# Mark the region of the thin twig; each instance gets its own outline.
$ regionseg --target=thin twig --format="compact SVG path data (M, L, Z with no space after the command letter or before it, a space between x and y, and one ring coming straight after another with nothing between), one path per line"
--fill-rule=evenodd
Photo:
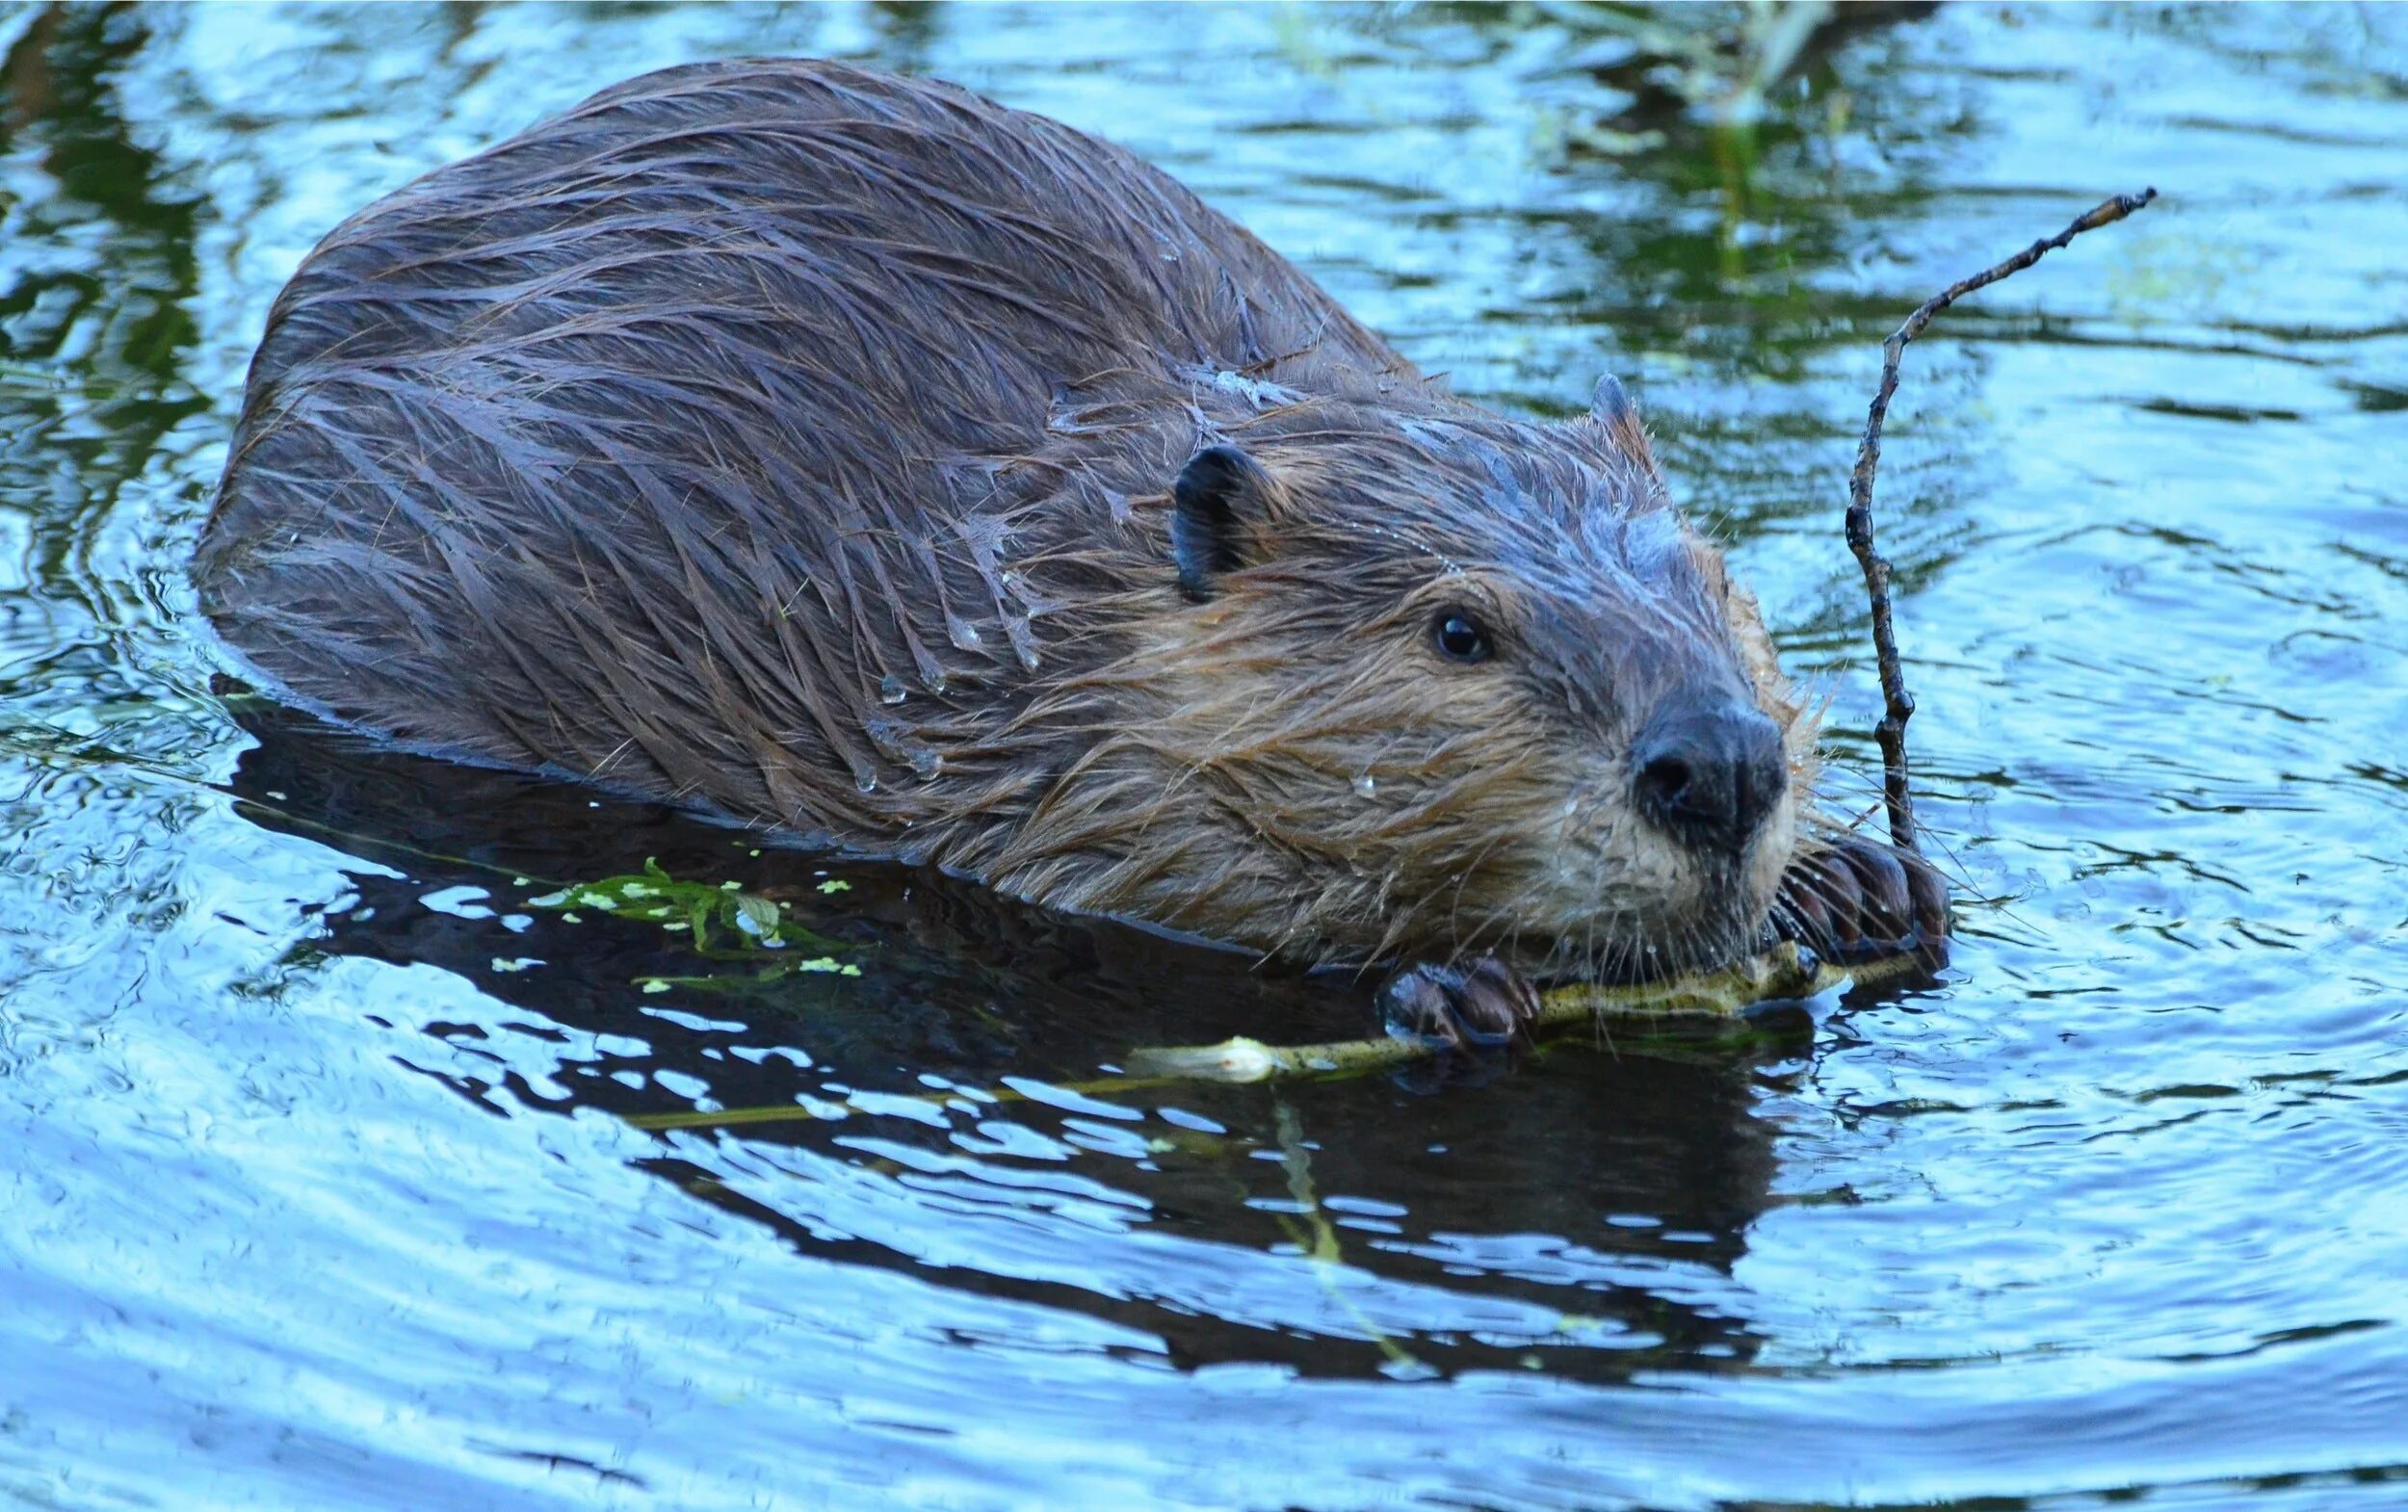
M2084 232L2118 222L2150 203L2159 192L2149 187L2137 195L2116 196L2087 212L2056 236L2040 240L2006 260L1956 283L1924 302L1883 343L1884 365L1850 479L1845 538L1865 574L1885 712L1875 731L1883 760L1885 796L1892 839L1898 849L1919 854L1905 744L1905 730L1916 705L1904 684L1894 630L1890 594L1891 563L1877 553L1873 539L1871 507L1884 419L1898 385L1904 350L1937 315L1962 297L2013 274Z

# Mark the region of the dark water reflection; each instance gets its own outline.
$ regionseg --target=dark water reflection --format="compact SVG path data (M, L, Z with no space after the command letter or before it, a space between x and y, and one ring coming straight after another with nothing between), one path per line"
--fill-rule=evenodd
M2408 29L2391 9L1953 9L1843 39L1740 140L1652 100L1609 18L1586 9L443 8L0 12L0 1498L68 1506L1256 1507L1896 1504L2395 1507L2408 1498ZM1565 412L1610 369L1638 391L1686 502L1728 534L1796 666L1829 688L1835 745L1864 767L1875 705L1836 513L1881 333L1926 293L2112 191L2157 183L2161 204L1950 315L1913 354L1883 473L1930 810L1975 898L1952 978L1736 1045L1617 1037L1429 1093L1377 1079L1261 1089L1110 1083L1134 1046L1359 1033L1361 992L1106 925L1048 918L926 873L798 855L664 811L392 754L220 698L181 576L266 302L315 236L375 194L643 67L745 51L824 52L941 73L1125 141L1232 210L1465 391L1530 413ZM554 884L639 871L643 864L779 895L857 976L805 972L742 987L658 925L536 905Z
M253 820L377 864L299 952L437 966L477 985L486 1013L413 1024L456 1052L423 1070L501 1111L598 1109L664 1133L665 1155L643 1162L729 1210L769 1222L803 1250L855 1263L915 1267L962 1237L923 1233L934 1213L1177 1234L1211 1257L1198 1264L1035 1253L933 1271L936 1284L1086 1309L1154 1335L1179 1364L1276 1363L1312 1374L1390 1374L1516 1367L1595 1378L1752 1352L1741 1319L1659 1284L1667 1265L1724 1277L1770 1196L1770 1133L1752 1113L1755 1064L1806 1044L1767 1032L1748 1052L1666 1032L1561 1047L1517 1064L1511 1119L1479 1096L1374 1079L1298 1089L1159 1084L1099 1077L1120 1048L1258 1035L1301 1042L1359 1036L1373 1028L1359 982L1266 976L1245 956L1185 946L1124 926L1048 916L927 871L767 850L748 836L645 806L614 802L598 817L590 792L385 752L357 738L269 714L245 720L261 743L243 755L232 787ZM538 904L564 861L592 875L663 872L726 880L770 897L861 975L755 976L776 953L713 962L651 923ZM1380 1282L1343 1301L1240 1285L1229 1271L1240 1255L1341 1254ZM869 1231L822 1205L819 1173L863 1160L905 1212ZM728 1184L730 1153L807 1181L768 1194ZM656 996L630 985L698 974L716 984ZM1567 1318L1561 1287L1590 1291Z

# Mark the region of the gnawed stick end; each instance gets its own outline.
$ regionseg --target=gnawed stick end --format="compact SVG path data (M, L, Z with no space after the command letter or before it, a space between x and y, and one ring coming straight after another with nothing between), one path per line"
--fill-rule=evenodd
M1292 1046L1274 1046L1243 1036L1205 1046L1139 1048L1125 1057L1122 1068L1132 1077L1165 1077L1197 1081L1243 1083L1316 1075L1348 1075L1387 1069L1425 1057L1431 1050L1422 1042L1395 1037Z

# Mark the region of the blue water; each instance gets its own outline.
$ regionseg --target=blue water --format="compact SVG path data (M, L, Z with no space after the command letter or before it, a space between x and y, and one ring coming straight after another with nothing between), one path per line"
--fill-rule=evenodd
M2398 10L1968 8L1857 32L1776 91L1751 139L1642 108L1593 73L1628 49L1593 9L553 8L0 11L0 1501L64 1507L1535 1508L1875 1505L2387 1508L2408 1505L2408 13ZM1733 1045L1638 1036L1560 1045L1478 1084L1092 1087L1136 1045L1365 1032L1362 996L890 873L752 848L674 815L329 742L218 693L184 574L267 303L315 238L362 202L635 71L747 51L829 54L946 76L1129 143L1248 223L1460 391L1524 413L1566 411L1610 370L1639 396L1683 502L1731 541L1793 665L1829 693L1841 807L1871 802L1865 610L1838 520L1881 336L1927 294L2117 192L2156 184L2160 202L1950 312L1911 353L1881 478L1926 814L1964 885L1957 964L1938 987L1821 1006L1809 1032ZM790 893L857 975L642 990L709 968L658 926L532 904L552 884L635 871L643 860Z

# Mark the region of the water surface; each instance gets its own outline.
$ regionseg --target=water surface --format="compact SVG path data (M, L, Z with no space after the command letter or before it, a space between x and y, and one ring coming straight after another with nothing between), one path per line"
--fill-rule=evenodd
M2408 24L2397 10L1965 8L1848 37L1775 94L1752 139L1718 134L1600 80L1628 45L1581 9L444 8L0 12L0 1495L67 1507L1553 1507L1867 1504L2398 1507L2408 1483ZM1610 370L1640 396L1683 501L1730 540L1795 667L1827 690L1842 764L1869 770L1876 697L1838 511L1882 335L1924 296L2116 192L2155 183L2163 201L1955 311L1912 353L1882 478L1928 817L1967 887L1956 970L1933 988L1819 1007L1811 1029L1731 1047L1635 1037L1561 1045L1478 1084L1077 1089L1144 1043L1361 1033L1362 996L879 868L834 866L653 809L378 752L222 696L183 575L267 303L315 238L365 200L636 71L695 57L819 52L947 76L1127 143L1243 220L1463 392L1520 413L1566 413ZM705 988L690 938L530 900L645 862L787 897L841 971Z

